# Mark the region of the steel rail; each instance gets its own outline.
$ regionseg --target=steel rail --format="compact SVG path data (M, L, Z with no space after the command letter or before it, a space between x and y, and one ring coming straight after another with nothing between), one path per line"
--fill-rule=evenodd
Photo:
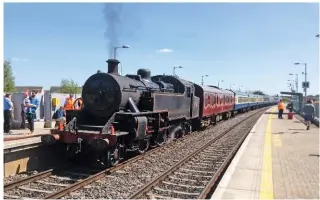
M88 177L65 188L54 193L50 194L49 194L43 199L57 199L62 197L66 195L71 192L72 192L89 184L99 179L103 178L103 177L123 168L129 164L137 161L144 158L146 156L150 154L161 150L163 148L155 148L151 150L142 155L136 156L117 165L113 167L104 170ZM171 145L173 145L173 141L162 146L160 147L165 147Z
M157 185L169 175L171 174L178 169L189 160L196 155L214 143L220 139L235 128L239 126L246 121L253 118L255 116L260 114L261 115L267 109L263 109L265 110L256 113L251 116L250 117L243 120L236 124L220 134L216 137L202 146L202 147L190 154L180 161L173 166L165 172L157 177L147 184L141 188L135 193L128 198L130 199L140 199L143 195L149 191L155 186ZM211 181L210 180L210 185L216 180L217 176L213 177ZM207 192L210 187L208 186L205 190L202 195L209 193ZM244 135L247 136L247 134Z
M43 172L33 175L27 177L23 179L14 181L6 184L4 186L4 191L9 191L7 190L13 189L22 185L30 183L40 179L43 178L50 176L54 171L54 169L50 169Z
M208 195L217 184L217 182L222 176L233 159L240 148L242 144L247 137L251 131L254 125L253 123L248 129L247 133L245 134L244 135L236 145L235 147L229 154L225 160L220 166L217 171L208 183L199 196L198 199L205 199L209 196ZM253 114L252 118L254 116Z
M142 155L140 155L125 161L121 163L116 166L102 171L98 173L88 177L65 188L54 193L48 195L43 199L57 199L62 197L68 194L69 193L81 188L92 183L93 182L102 178L106 175L108 175L115 171L119 170L123 168L132 162L138 161L139 160L150 154L162 149L162 148L170 145L174 145L174 142L171 142L161 146L161 148L155 148L149 151ZM258 111L257 113L253 114L254 115L261 112ZM175 142L179 141L180 138ZM232 129L227 129L230 130Z
M121 163L114 167L106 169L102 171L90 176L63 189L51 194L47 195L44 199L57 199L62 197L69 193L74 191L95 181L113 172L123 168L128 165L128 164L139 160L150 154L160 150L165 147L171 146L183 138L179 138L179 139L163 145L162 144L161 148L156 148L152 149L144 154L137 156L134 157ZM33 175L30 176L23 179L14 181L6 184L4 186L4 191L7 191L26 184L39 180L39 179L47 177L51 175L56 171L61 171L65 170L65 168L57 170L58 169L50 169L40 173ZM235 127L241 123L246 120L244 120L239 123L233 126L233 128ZM258 111L259 112L253 114L250 118L260 112ZM223 120L218 122L219 124L223 122ZM232 128L231 128L226 131L230 131ZM194 131L197 132L203 132L201 131ZM242 114L241 115L237 115L237 116L241 116Z

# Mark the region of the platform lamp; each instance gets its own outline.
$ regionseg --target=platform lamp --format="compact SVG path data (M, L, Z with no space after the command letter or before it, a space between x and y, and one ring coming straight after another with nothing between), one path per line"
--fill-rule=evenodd
M296 75L296 81L295 79L296 88L296 92L298 92L298 74L289 73L290 76Z
M114 48L114 59L118 59L116 58L117 56L117 49L122 49L131 48L127 45L121 45L123 46L115 47ZM122 74L122 63L121 65L121 76Z
M224 80L218 80L218 88L221 88L219 86L220 82L224 82Z
M173 76L177 76L175 74L175 70L176 68L180 69L184 67L181 66L176 66L178 67L173 67Z
M307 81L307 63L302 63L296 62L298 63L294 63L294 65L304 65L305 67L305 72L303 73L305 76L305 84ZM305 98L307 98L307 88L304 88L305 94Z
M205 84L204 83L204 77L208 77L210 75L203 75L202 78L201 85Z
M235 86L237 84L230 84L230 90L232 90L232 86Z

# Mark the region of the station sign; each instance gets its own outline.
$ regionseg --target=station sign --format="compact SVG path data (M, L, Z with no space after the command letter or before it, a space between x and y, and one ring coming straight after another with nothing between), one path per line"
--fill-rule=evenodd
M302 88L309 88L309 82L302 82Z

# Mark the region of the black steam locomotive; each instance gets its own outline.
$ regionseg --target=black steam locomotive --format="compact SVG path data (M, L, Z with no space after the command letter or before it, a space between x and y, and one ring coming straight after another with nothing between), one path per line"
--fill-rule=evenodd
M43 136L42 141L47 144L58 141L66 145L67 153L72 157L81 152L94 152L89 155L96 155L99 160L108 166L113 165L126 158L126 153L132 151L140 153L144 153L150 146L160 146L175 138L181 137L195 129L199 128L200 124L199 119L199 108L200 98L195 95L195 88L193 83L174 76L163 75L159 75L151 77L151 72L146 69L139 69L136 75L131 75L121 76L118 72L118 67L119 61L114 59L108 59L108 73L98 72L89 77L85 83L82 92L83 108L80 110L75 110L67 111L67 126L65 131L52 130L51 136Z

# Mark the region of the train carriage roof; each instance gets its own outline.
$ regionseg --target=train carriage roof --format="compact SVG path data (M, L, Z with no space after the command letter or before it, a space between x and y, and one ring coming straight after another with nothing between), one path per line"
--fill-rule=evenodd
M243 96L248 97L248 93L239 91L234 91L235 95L238 96Z
M207 85L209 86L194 84L198 87L199 87L205 92L217 93L221 94L221 93L225 94L234 95L234 93L232 91L221 89L215 86Z

